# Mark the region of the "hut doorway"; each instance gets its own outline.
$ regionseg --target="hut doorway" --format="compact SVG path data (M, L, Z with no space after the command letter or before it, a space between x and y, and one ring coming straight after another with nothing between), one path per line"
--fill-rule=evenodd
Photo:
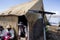
M27 23L28 23L26 16L25 18L25 15L21 15L23 16L18 16L18 24L19 36L20 38L23 37L25 38L27 34L27 25L28 27Z
M24 25L27 26L27 17L26 19L25 15L21 15L23 16L18 16L18 24L21 22L23 22Z

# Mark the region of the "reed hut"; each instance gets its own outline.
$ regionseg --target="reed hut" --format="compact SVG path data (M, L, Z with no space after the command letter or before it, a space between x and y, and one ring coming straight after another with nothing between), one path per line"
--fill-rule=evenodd
M30 1L26 3L18 5L12 7L7 10L0 13L0 25L4 26L4 27L8 24L9 24L15 29L17 34L18 34L18 24L20 20L18 20L23 18L20 18L24 16L25 17L27 21L25 21L28 25L29 30L28 30L30 35L31 31L32 33L33 26L36 21L40 16L40 14L29 13L28 9L29 10L37 10L44 11L43 5L43 1L41 0L34 0ZM46 18L45 17L45 19L46 19Z

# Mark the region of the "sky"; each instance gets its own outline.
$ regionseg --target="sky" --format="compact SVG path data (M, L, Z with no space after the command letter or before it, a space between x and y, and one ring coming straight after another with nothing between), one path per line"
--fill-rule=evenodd
M21 4L32 0L0 0L0 12L3 11L4 11L4 10L16 5Z
M59 14L60 16L59 12L60 14L60 0L45 0L43 1L44 3L44 7L46 8L43 8L47 11L56 12L58 16Z
M46 11L57 13L55 15L57 17L53 17L54 15L51 15L51 18L48 17L49 22L53 25L57 25L58 25L58 24L60 21L60 0L43 0L45 12ZM53 23L56 23L54 24Z
M60 16L59 12L60 14L60 0L43 0L44 8L45 11L54 12L56 13L56 15ZM13 6L24 3L32 0L0 0L0 12L1 12ZM58 23L60 19L60 17L51 17L49 21L52 22L53 22ZM56 21L57 22L55 22L55 21Z

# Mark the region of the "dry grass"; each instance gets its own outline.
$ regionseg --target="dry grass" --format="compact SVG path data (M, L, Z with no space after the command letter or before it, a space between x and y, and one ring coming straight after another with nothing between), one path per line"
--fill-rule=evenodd
M57 26L47 26L48 30L55 32L57 32L57 31L59 27Z
M48 32L51 34L47 34L51 36L48 38L51 38L47 40L60 40L60 31L57 30L60 28L60 27L54 26L47 26L48 28Z

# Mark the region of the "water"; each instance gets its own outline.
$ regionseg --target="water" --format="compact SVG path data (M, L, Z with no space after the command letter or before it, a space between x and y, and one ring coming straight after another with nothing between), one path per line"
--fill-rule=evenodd
M55 25L58 26L60 21L60 17L51 17L49 20L49 17L47 17L51 25Z

